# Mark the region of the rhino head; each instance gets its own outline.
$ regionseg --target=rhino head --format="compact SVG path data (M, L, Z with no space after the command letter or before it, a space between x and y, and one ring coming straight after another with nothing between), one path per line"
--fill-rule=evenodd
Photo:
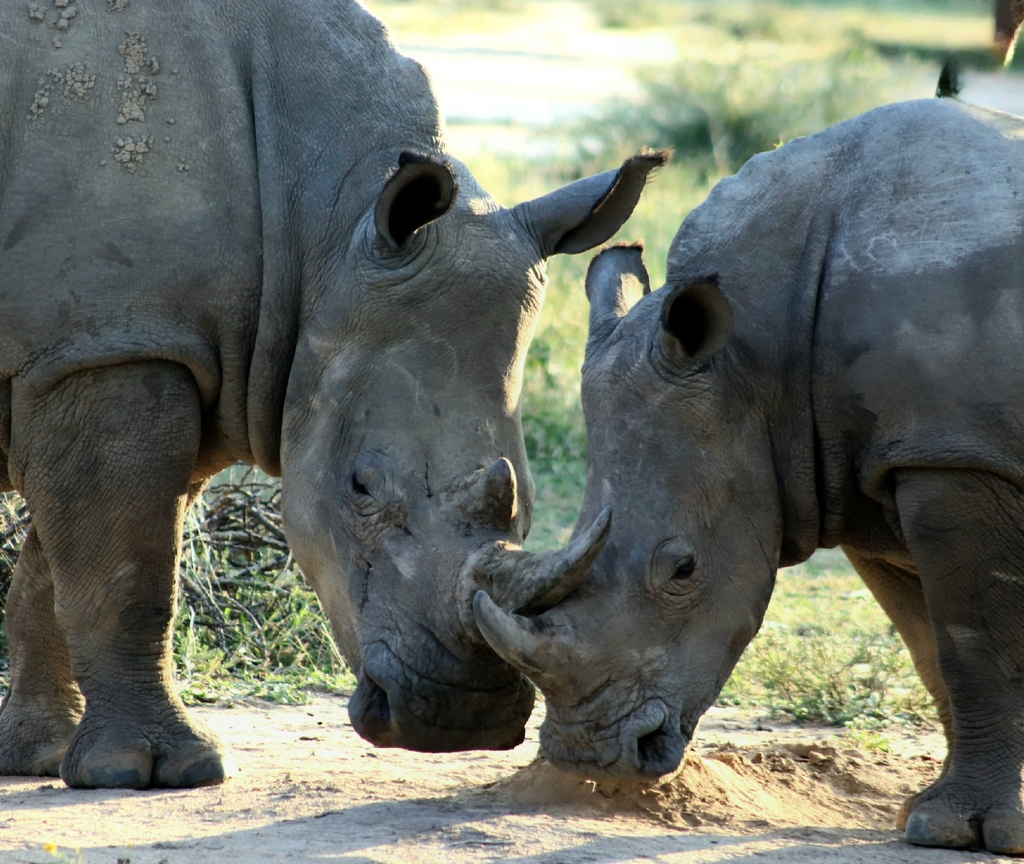
M711 705L746 645L758 629L769 600L779 556L780 515L772 457L756 395L746 392L756 379L738 372L742 349L732 342L733 311L713 276L651 290L639 247L614 247L595 258L586 277L592 315L581 388L588 435L587 485L578 530L610 504L614 510L613 526L588 578L558 605L536 616L509 614L481 591L474 602L481 632L500 655L532 678L546 696L547 716L541 731L541 752L558 767L592 777L654 778L677 769L699 716Z
M533 703L533 688L520 672L497 657L478 632L471 608L474 592L483 587L507 610L541 610L558 601L586 572L607 531L607 513L564 550L532 555L519 549L529 530L534 489L526 462L519 404L525 355L545 293L544 259L555 253L578 253L603 242L621 226L636 204L649 172L667 157L660 152L632 157L619 170L592 177L510 209L499 207L476 183L464 166L431 156L404 155L361 218L352 239L329 269L331 279L305 308L284 408L281 464L285 528L296 558L321 599L339 647L359 679L348 710L355 730L375 744L428 751L513 747L521 741Z

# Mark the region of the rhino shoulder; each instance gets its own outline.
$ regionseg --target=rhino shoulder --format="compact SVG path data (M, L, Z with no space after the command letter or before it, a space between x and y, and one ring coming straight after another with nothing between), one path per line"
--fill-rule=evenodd
M815 135L792 140L779 148L753 156L736 174L719 182L705 201L688 215L680 227L671 245L668 261L668 282L681 281L720 268L722 260L739 257L753 259L770 250L775 258L800 255L811 216L820 199L827 191L834 168L833 142L827 137Z
M1004 244L1020 231L1019 219L998 219L997 231L992 232L992 218L1007 209L1008 184L1020 195L1024 193L1020 171L1009 177L1011 166L1019 161L1024 135L1024 119L947 99L922 99L883 106L753 158L735 175L718 183L706 201L686 218L674 241L669 259L669 274L688 279L693 270L709 269L704 258L741 253L757 256L758 251L795 262L817 233L835 231L840 224L858 248L870 251L878 246L867 241L887 233L900 233L921 222L921 213L945 214L946 218L925 223L940 232L954 220L961 226L956 243L974 249L977 243ZM935 250L949 251L948 238L935 237ZM899 253L917 255L925 250L923 244ZM901 266L916 267L925 260L917 257ZM978 231L962 228L973 221Z
M256 15L258 28L254 35L252 63L254 74L263 79L272 94L272 104L288 112L287 124L325 136L320 146L338 149L340 145L387 139L400 135L409 143L441 141L443 123L430 76L419 62L401 53L386 25L361 4L352 0L328 0L314 4L300 0L260 0ZM350 129L355 141L345 140Z

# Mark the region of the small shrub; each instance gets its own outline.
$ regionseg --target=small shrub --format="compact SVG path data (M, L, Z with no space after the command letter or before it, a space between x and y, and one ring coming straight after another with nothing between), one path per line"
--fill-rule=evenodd
M633 0L626 2L619 0L590 0L589 5L596 16L600 26L615 29L648 28L662 26L676 19L678 14L674 4L661 0Z
M258 472L235 469L221 475L187 516L179 572L179 608L172 640L182 695L188 702L211 701L239 696L257 696L280 702L303 701L306 687L334 690L351 688L355 683L329 635L329 628L316 597L297 570L281 528L279 482ZM22 500L14 494L0 496L0 609L4 606L17 551L28 529L29 517ZM0 686L9 667L5 629L0 625Z
M934 721L936 713L930 696L917 675L907 650L887 617L871 596L842 555L823 551L801 566L780 571L775 592L761 629L744 654L723 691L722 703L760 708L775 716L800 722L852 727L867 732L893 724L920 724Z
M811 134L888 101L892 88L892 69L861 45L842 53L818 58L772 61L742 56L721 61L691 60L666 69L649 70L643 77L644 97L635 103L616 99L602 116L584 123L579 134L589 152L621 151L624 138L657 147L672 147L681 158L699 162L721 175L735 172L752 156L794 138Z
M185 527L180 575L182 596L174 637L175 655L184 698L197 702L240 695L258 696L279 702L302 701L304 686L343 690L355 684L329 634L329 627L313 591L306 584L291 555L280 520L280 482L252 469L238 478L214 483L189 515Z

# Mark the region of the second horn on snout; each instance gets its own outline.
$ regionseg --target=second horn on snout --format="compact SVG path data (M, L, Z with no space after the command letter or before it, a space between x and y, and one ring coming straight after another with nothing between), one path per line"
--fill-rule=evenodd
M514 467L508 458L501 457L485 469L477 469L449 490L461 516L475 524L489 527L501 531L509 531L518 513L518 486Z

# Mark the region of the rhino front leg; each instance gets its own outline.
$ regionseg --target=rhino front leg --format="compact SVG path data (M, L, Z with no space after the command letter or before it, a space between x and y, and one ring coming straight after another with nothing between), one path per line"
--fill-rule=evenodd
M198 786L222 781L228 774L226 757L214 734L189 717L172 684L171 628L176 602L176 573L182 525L200 438L200 408L197 387L185 366L157 362L112 367L75 374L29 405L16 402L15 428L17 464L23 466L23 493L33 514L35 530L53 577L56 617L66 637L72 672L85 699L85 711L60 766L60 776L72 787Z
M947 756L942 773L935 783L941 782L949 766L948 754L952 749L952 716L947 692L942 677L934 629L929 615L921 582L917 574L882 558L863 555L854 549L843 547L845 554L899 632L911 655L917 671L935 702L947 741ZM930 786L906 799L897 818L897 828L905 830L907 820L918 802L932 787Z
M11 658L11 678L9 690L0 706L0 775L57 775L59 766L84 710L84 700L72 675L66 641L55 616L53 581L34 528L27 536L18 558L6 604L5 619Z
M909 470L898 472L896 496L902 530L919 573L935 635L940 670L949 698L953 737L944 776L919 797L906 823L906 839L916 844L960 848L982 846L993 853L1024 854L1024 801L1022 797L1022 767L1024 763L1024 533L1024 492L1009 482L989 473L969 471Z

